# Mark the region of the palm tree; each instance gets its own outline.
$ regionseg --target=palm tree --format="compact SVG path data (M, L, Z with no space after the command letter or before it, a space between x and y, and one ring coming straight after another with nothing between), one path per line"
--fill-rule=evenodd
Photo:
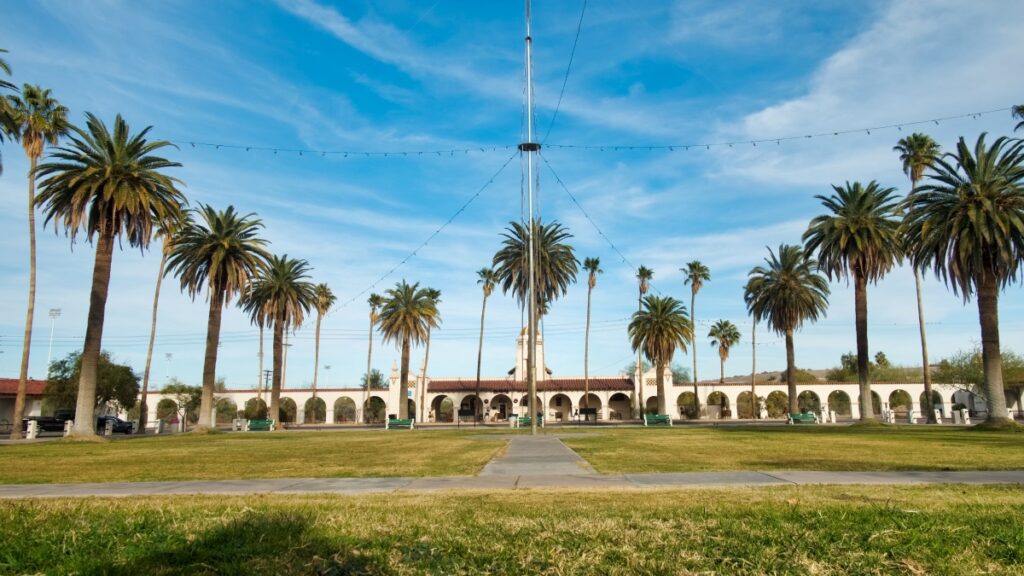
M529 311L527 369L528 397L536 400L536 357L537 304L541 302L550 303L567 293L568 286L575 282L579 262L574 255L574 248L566 242L572 235L558 222L544 224L538 218L530 222L530 230L524 224L511 222L503 236L502 246L493 258L492 263L504 293L512 291L522 307ZM530 259L531 246L534 260L534 290L530 289ZM531 418L531 433L536 434L536 418ZM537 413L531 399L530 411Z
M180 216L167 221L158 223L154 236L162 239L161 259L158 269L158 275L154 293L150 338L148 343L146 360L144 370L142 388L140 396L139 426L135 433L145 433L148 417L148 406L147 401L153 351L155 343L159 298L166 267L166 263L174 243L174 237L183 226L191 222L189 214L182 209Z
M600 260L598 257L584 258L583 268L588 272L588 282L587 305L585 337L584 366L584 377L585 391L583 401L583 408L589 408L589 334L591 319L591 307L592 293L597 281L597 275L604 272L600 267Z
M15 422L21 422L24 412L26 386L27 382L34 311L36 284L35 190L36 166L47 145L56 145L60 137L67 133L70 126L67 119L67 109L51 96L50 90L24 84L21 95L7 95L4 113L12 138L20 140L29 162L28 183L29 271L29 285L24 335L18 387L13 417ZM13 426L11 439L21 439L20 426Z
M818 263L799 246L780 244L777 255L769 249L769 258L765 259L767 266L758 266L751 270L745 289L744 300L755 321L767 320L769 328L785 337L787 357L786 379L787 379L790 413L798 412L793 332L801 327L805 321L815 321L826 313L830 291L825 277L818 273Z
M724 383L724 364L728 357L732 346L738 343L741 337L738 328L731 322L727 320L719 320L713 325L709 331L708 336L711 340L711 345L718 349L720 360L720 383Z
M72 127L71 143L51 153L49 162L39 165L35 172L42 180L41 191L35 203L43 208L47 222L59 223L74 242L81 231L90 241L96 237L95 259L88 316L79 381L74 434L80 436L93 436L97 367L100 353L114 242L124 237L130 246L147 247L151 239L154 226L175 216L187 200L177 188L181 181L163 174L163 170L181 165L151 154L171 144L165 141L146 141L150 126L134 135L119 114L115 119L113 134L95 115L87 114L87 130Z
M374 327L379 319L379 310L385 304L385 299L380 295L372 292L367 301L370 307L370 324L368 336L368 351L366 377L366 381L370 382L371 372L372 348ZM364 392L363 412L364 416L364 422L368 422L368 415L366 411L369 399L369 385Z
M410 346L421 344L428 337L429 329L438 325L439 316L435 301L430 294L429 289L420 289L418 283L410 285L403 280L396 284L395 288L386 291L387 296L380 315L381 330L385 342L394 342L401 348L401 365L398 415L400 419L408 419L408 383L410 352Z
M908 210L904 222L907 254L915 268L924 269L930 267L967 300L976 292L981 329L983 366L989 423L1002 423L1008 421L1005 400L999 339L998 298L1000 289L1017 279L1024 254L1024 141L999 138L987 148L984 133L979 136L973 152L961 137L955 152L947 153L932 166L929 181L907 199Z
M275 420L277 430L284 428L280 422L280 397L282 385L285 331L299 328L305 317L317 304L316 286L305 280L309 275L309 265L305 260L291 259L286 255L280 256L272 255L261 267L259 275L255 277L242 306L255 320L260 318L273 324L273 374L269 418Z
M664 379L664 374L677 348L685 351L693 339L693 325L684 305L676 299L670 297L648 296L642 300L642 309L635 313L628 327L628 331L632 346L636 351L641 352L655 365L656 371L658 414L667 414L667 403Z
M877 421L873 409L869 373L870 358L868 343L867 314L867 283L875 283L885 275L899 257L899 236L898 203L894 198L895 188L881 188L874 180L865 187L859 182L846 183L844 187L833 186L835 194L828 197L821 195L816 196L830 213L813 218L802 238L808 255L817 252L819 268L832 280L853 278L855 293L855 323L857 347L861 421Z
M915 133L905 138L901 139L893 149L899 153L904 172L908 175L911 181L911 197L916 191L917 183L921 180L925 169L933 164L940 154L940 146L926 134ZM921 344L923 377L926 399L923 407L928 423L936 423L932 401L933 397L929 364L921 287L921 278L920 271L914 266L913 271L914 275L919 319L919 328Z
M1012 117L1021 120L1015 127L1015 131L1019 130L1024 128L1024 105L1015 105L1012 109Z
M15 129L9 103L6 98L0 97L0 143L3 143L5 135L14 135ZM16 85L0 77L0 90L16 91ZM0 57L0 72L9 76L11 73L11 69L6 60ZM3 172L2 155L0 155L0 176ZM8 53L7 49L0 49L0 54Z
M481 285L483 293L483 298L481 314L480 329L476 375L476 397L480 399L480 384L482 360L482 351L484 328L484 323L486 308L486 303L494 288L498 281L497 273L493 269L484 267L477 271L478 278L477 283ZM478 420L480 415L476 414Z
M426 391L426 383L428 367L430 347L431 326L428 323L425 344L425 353L422 372L422 384L419 389L419 399L417 403L420 415L419 420L423 422L425 413ZM435 308L440 303L441 291L433 288L424 288L428 296L434 302Z
M330 288L326 283L321 283L314 286L315 298L314 306L317 312L316 330L315 337L315 360L314 375L312 389L312 395L315 399L317 390L319 359L320 334L322 319L336 301L336 297Z
M636 272L636 276L638 283L638 314L642 309L643 299L650 287L650 283L653 278L654 271L642 265L640 265ZM641 354L641 350L637 349L637 390L638 396L636 404L637 414L641 417L645 410L645 402L643 366Z
M186 290L193 299L206 288L209 302L209 310L203 376L203 391L198 423L199 428L211 427L215 424L211 420L219 339L223 308L234 296L244 293L269 256L264 247L267 242L257 235L263 227L262 222L252 214L241 215L231 206L220 212L208 205L202 205L194 211L203 220L183 227L178 234L168 262L168 273L173 273L180 279L181 290Z
M680 269L684 274L685 277L684 284L691 286L691 319L696 323L695 310L695 297L702 287L704 283L710 281L710 269L698 260L694 260L686 264L686 267ZM698 389L697 352L697 347L694 347L693 354L693 379L695 408L699 417L700 412L700 403Z

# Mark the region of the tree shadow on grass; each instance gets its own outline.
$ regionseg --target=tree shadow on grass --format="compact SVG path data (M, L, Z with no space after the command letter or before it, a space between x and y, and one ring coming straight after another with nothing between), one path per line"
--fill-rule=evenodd
M286 511L249 510L240 516L213 527L193 538L176 534L153 550L136 555L128 553L125 563L115 566L98 566L90 573L123 575L154 574L233 574L251 576L257 574L312 574L326 576L355 575L386 575L394 573L371 553L362 551L359 546L350 544L340 545L311 529L309 518L296 512Z

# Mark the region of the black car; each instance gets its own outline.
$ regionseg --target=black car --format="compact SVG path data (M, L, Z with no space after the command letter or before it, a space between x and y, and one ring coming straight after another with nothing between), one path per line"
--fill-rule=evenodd
M115 416L102 416L97 418L97 428L101 434L105 431L106 423L109 421L113 423L112 428L112 432L117 433L131 434L133 431L133 423L128 421L123 420Z

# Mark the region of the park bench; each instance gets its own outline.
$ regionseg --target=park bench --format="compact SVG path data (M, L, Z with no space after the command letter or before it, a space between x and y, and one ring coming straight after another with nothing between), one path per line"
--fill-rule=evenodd
M672 426L672 419L670 415L664 414L648 414L644 413L643 418L644 426L665 425Z
M520 416L515 419L516 427L531 426L531 417L527 416ZM538 425L543 425L544 419L542 415L537 418Z
M244 431L269 431L274 430L275 420L271 419L251 419L246 421Z
M414 419L394 419L390 418L386 420L385 427L387 429L407 429L411 430L414 429Z
M787 424L815 424L819 422L816 415L812 413L789 413L787 419Z

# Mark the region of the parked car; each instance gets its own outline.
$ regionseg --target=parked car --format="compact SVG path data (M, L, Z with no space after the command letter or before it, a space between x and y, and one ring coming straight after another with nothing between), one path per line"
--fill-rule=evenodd
M115 416L101 416L97 418L97 429L102 433L105 429L106 424L108 421L113 422L112 431L116 433L132 434L133 430L133 422L123 420Z
M63 432L65 425L65 421L74 417L68 418L63 415L57 415L53 416L33 416L27 417L22 419L22 430L27 431L29 421L36 421L40 431L51 431Z

